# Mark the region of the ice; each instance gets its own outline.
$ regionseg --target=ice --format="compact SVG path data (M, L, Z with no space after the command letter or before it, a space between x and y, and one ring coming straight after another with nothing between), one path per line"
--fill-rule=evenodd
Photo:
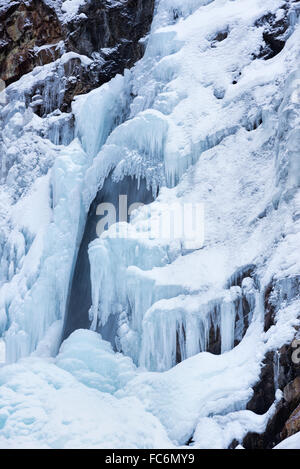
M93 158L98 152L115 126L122 121L122 114L127 103L127 98L125 84L125 78L120 75L118 75L108 83L86 95L78 97L73 105L73 109L76 117L76 133L80 140L85 151Z
M100 335L87 330L77 330L64 342L56 359L57 366L69 372L75 376L77 380L85 384L89 387L95 388L103 392L113 394L119 389L125 386L127 382L136 376L137 371L134 365L130 359L121 354L113 352L110 343L102 340Z
M83 152L74 142L61 158L57 158L53 169L52 182L49 174L43 181L44 198L41 197L43 193L40 188L37 194L37 199L32 206L33 198L27 197L25 206L20 199L20 211L16 210L16 215L19 224L24 219L25 227L32 230L33 239L23 263L22 268L14 277L10 283L4 285L2 292L2 307L8 314L10 326L5 335L7 347L7 358L9 362L14 361L21 356L27 355L37 347L39 340L43 338L49 326L56 320L61 319L67 294L67 282L63 283L64 276L69 276L72 265L73 248L79 227L80 204L78 188L79 184L77 178L85 161ZM69 217L69 223L63 224L62 220L68 220L69 209L76 206L76 201L79 205L75 217ZM69 195L70 199L61 198L60 193ZM33 231L37 222L40 228L37 233ZM50 186L51 182L53 186L53 192L50 198ZM36 185L42 184L42 180L38 179ZM30 215L26 219L26 209ZM60 260L55 256L60 252ZM60 180L59 187L54 185ZM67 172L69 177L63 177ZM31 211L34 205L36 211Z
M280 396L263 416L246 410L266 353L292 341L299 322L299 175L299 27L295 5L290 16L290 35L282 51L269 61L255 58L264 44L263 27L254 27L255 22L269 13L281 13L282 0L226 0L162 0L158 2L144 57L129 71L88 94L76 98L73 108L75 127L59 109L63 88L64 65L75 57L88 67L90 59L73 53L63 55L58 61L36 69L1 93L0 281L0 327L8 364L0 368L0 447L86 447L143 448L185 446L189 440L195 448L226 448L235 438L240 444L247 431L263 432ZM76 330L59 349L73 274L90 206L108 180L111 188L127 178L145 181L156 200L132 212L129 222L117 223L88 245L91 272L92 302L90 311L91 331ZM184 238L158 240L148 235L161 216L167 217L167 207L176 202L205 204L204 242L195 249L186 249ZM277 296L274 326L264 332L264 293L272 281ZM41 117L34 113L34 102L44 101L47 116ZM116 332L111 345L98 335L109 328ZM78 2L63 2L77 14ZM218 351L209 349L219 333Z
M115 356L106 344L102 342L90 331L77 331L76 337L65 343L57 361L58 366L53 362L33 357L22 360L17 364L0 368L0 380L1 384L0 395L1 408L0 417L0 448L6 448L115 448L149 448L173 446L159 420L145 410L137 399L131 397L119 399L108 393L128 380L133 369L124 357ZM105 387L106 392L99 391ZM67 370L71 370L74 376Z
M69 114L65 113L61 113L60 111L56 111L49 115L48 122L48 126L47 130L49 138L54 145L69 145L74 138L74 129L73 116Z
M217 356L207 353L201 353L184 361L165 373L144 373L129 382L125 389L119 391L118 395L137 395L147 409L159 417L167 429L170 438L178 444L185 444L193 434L196 425L201 417L207 417L211 415L225 414L231 411L243 409L251 394L251 382L255 377L259 360L260 349L257 349L257 355L250 358L251 343L258 331L250 336L233 351ZM242 366L245 372L241 375L240 370ZM202 442L209 447L207 439ZM243 365L247 361L248 365L245 369ZM175 422L181 422L180 426Z
M89 166L91 156L86 154L79 140L75 139L66 147L58 148L53 166L50 171L45 167L46 176L37 178L33 184L33 197L28 193L11 209L10 222L14 227L3 250L1 268L7 276L0 295L0 314L2 330L5 334L7 362L11 362L34 351L46 334L51 324L64 318L70 280L76 258L77 240L82 237L87 209L82 202L81 195L86 170ZM104 122L106 119L105 114L111 118L110 125L117 124L119 116L119 105L122 100L120 93L123 78L119 76L103 90L98 91L99 97L98 102ZM13 166L6 177L6 183L13 179L12 189L18 182L18 166ZM62 331L57 329L57 336L53 337L54 345L46 346L52 355L57 352ZM48 141L44 140L46 158L57 150ZM14 112L8 123L14 130L21 117ZM32 157L32 142L29 136L28 148L31 143L31 153L27 156L30 164L34 164L28 157ZM112 109L111 101L114 94L119 100ZM37 170L44 169L42 164L37 166ZM27 191L30 190L30 179L27 183ZM78 135L80 132L80 119L78 125ZM85 102L85 96L80 99ZM39 147L40 153L44 147ZM103 122L100 115L99 122ZM37 138L37 145L41 144ZM31 126L32 119L28 122ZM16 170L13 174L12 169Z
M208 350L210 343L210 332L217 337L218 329L220 333L220 351L223 353L233 348L235 339L235 329L236 319L239 314L243 320L243 312L241 308L241 293L233 288L229 291L221 292L221 298L207 299L204 294L200 295L186 296L182 295L168 300L160 300L148 309L143 319L142 346L139 360L140 364L148 369L157 370L167 370L176 364L177 360L181 361L200 352Z
M248 410L242 410L228 413L227 415L219 415L212 418L201 418L196 428L193 438L193 442L191 446L198 449L204 449L208 447L212 449L228 448L234 440L242 441L244 436L249 432L261 434L265 431L268 420L273 417L276 410L276 406L282 395L279 393L275 402L265 414L261 415L256 414Z
M0 342L0 364L6 363L5 362L6 355L5 350L5 343L3 339L1 339Z
M40 357L52 357L56 355L59 349L61 340L62 320L58 320L53 322L47 330L45 335L39 342L36 349L32 354L32 355Z
M201 353L188 359L165 373L155 373L143 372L135 367L129 358L113 352L109 343L102 341L100 336L92 331L80 330L75 332L64 342L56 359L52 360L32 357L22 360L18 363L0 368L1 388L0 392L1 412L0 447L4 448L16 446L66 448L77 447L132 448L171 447L184 444L192 437L194 447L223 448L227 446L231 437L241 439L248 430L262 432L269 416L274 412L275 403L265 415L259 416L243 409L252 392L251 388L260 370L260 362L265 352L265 347L261 341L261 328L253 325L240 345L230 352L217 356L207 353ZM282 396L277 393L277 401ZM18 400L17 407L12 405Z

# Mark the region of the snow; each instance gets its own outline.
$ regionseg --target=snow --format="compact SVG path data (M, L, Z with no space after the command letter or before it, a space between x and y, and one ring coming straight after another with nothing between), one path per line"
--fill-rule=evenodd
M300 432L299 432L295 434L288 438L287 438L273 448L274 449L300 449Z
M61 9L63 13L64 21L68 22L69 21L73 19L77 14L78 11L80 7L86 3L86 0L66 0L62 2Z
M242 410L228 413L227 415L217 415L212 418L201 418L197 426L193 437L195 442L192 446L198 449L204 449L208 447L211 449L228 448L234 439L241 441L245 435L249 432L260 434L265 431L268 420L274 415L277 403L281 397L280 392L277 396L277 400L265 414L260 415L248 410Z
M1 356L0 381L0 447L71 448L134 448L185 447L191 437L193 448L227 448L234 439L241 443L248 431L262 433L281 396L278 389L275 402L263 416L245 410L259 376L265 354L293 340L299 319L300 303L293 279L299 274L300 208L298 142L300 124L299 103L295 96L299 86L299 24L291 14L291 35L281 53L270 60L252 59L263 43L263 27L253 27L256 20L271 12L281 15L281 0L235 0L187 0L160 0L156 5L156 12L144 56L136 65L97 89L74 101L75 137L66 129L61 146L57 133L68 117L59 111L41 120L25 102L30 90L51 77L52 82L40 98L51 108L61 90L64 63L78 57L84 66L91 65L88 58L71 53L21 78L1 94L1 111L0 263L1 281L0 300ZM59 347L71 280L90 204L108 177L115 183L128 175L145 179L156 198L154 202L131 213L130 223L122 222L111 227L89 245L92 294L91 331L77 330ZM156 239L150 230L175 202L204 205L204 238L197 249L186 249L184 237ZM275 324L264 333L264 291L272 280L280 287ZM220 329L221 355L207 353L211 324ZM117 325L114 344L104 341L98 331L111 320ZM235 323L237 314L242 329L244 299L249 305L249 326L243 338ZM62 4L67 19L77 14L80 2L67 0ZM234 280L248 265L255 265L255 273L245 277L239 286ZM218 32L227 30L228 36L220 42L215 39ZM183 361L177 365L178 346ZM2 367L4 350L7 364Z
M88 341L83 332L81 339L77 336L77 345L74 356L70 358L72 343L66 344L58 358L58 367L54 362L32 357L22 360L17 364L0 368L0 400L1 404L0 421L0 448L16 447L21 448L120 448L125 447L129 449L138 448L173 447L160 423L153 415L144 410L140 402L134 398L118 399L109 393L100 391L102 386L109 390L110 380L108 374L114 379L114 370L109 366L114 364L118 367L120 379L126 380L126 359L117 357L91 333L87 331ZM101 371L96 357L105 360L102 366L103 380L107 382L101 386ZM64 369L64 367L73 371L76 377ZM91 369L84 368L85 362L89 364ZM89 387L80 382L88 380ZM93 361L99 373L93 370Z
M207 353L202 353L188 359L165 373L149 373L135 367L131 360L123 355L114 353L109 343L103 341L97 333L85 330L77 330L64 342L56 359L32 357L21 360L18 364L5 366L0 369L0 393L1 411L0 448L10 447L93 448L147 448L160 447L171 448L175 445L183 445L194 433L192 447L199 448L225 448L233 438L241 438L250 430L262 433L269 416L274 412L275 402L266 415L256 415L249 411L241 410L253 392L251 387L259 371L261 359L264 355L263 345L259 342L260 330L257 325L250 328L244 341L230 352L217 356ZM277 401L282 396L277 393Z

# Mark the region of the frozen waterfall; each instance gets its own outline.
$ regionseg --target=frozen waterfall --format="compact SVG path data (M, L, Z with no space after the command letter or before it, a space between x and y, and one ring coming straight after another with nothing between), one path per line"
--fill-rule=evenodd
M268 0L157 0L151 31L143 40L145 54L133 67L90 92L74 98L71 114L56 109L64 84L64 66L71 57L83 64L91 64L86 56L63 54L57 61L34 69L0 94L0 150L3 154L0 171L0 447L8 447L10 438L21 447L32 444L37 447L77 447L152 448L157 447L228 448L234 440L240 443L249 431L261 436L282 398L279 349L292 342L299 326L300 224L299 159L300 112L298 94L300 83L300 55L299 2ZM255 394L266 356L274 358L271 404L261 415L246 407ZM174 221L188 224L187 211L201 206L202 224L192 248ZM166 222L175 236L154 237L155 229ZM39 115L34 105L44 100L45 115ZM273 45L269 36L274 29L282 32ZM180 219L182 206L187 213ZM6 366L1 358L5 350ZM112 423L104 429L103 421Z

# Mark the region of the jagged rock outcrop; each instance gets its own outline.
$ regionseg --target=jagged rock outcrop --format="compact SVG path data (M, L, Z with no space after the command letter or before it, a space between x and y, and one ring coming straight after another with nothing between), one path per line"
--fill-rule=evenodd
M270 407L275 399L276 388L283 390L283 397L277 404L275 413L269 421L266 428L265 432L261 434L253 433L248 433L243 441L243 446L247 449L270 449L288 436L296 432L291 433L297 426L298 412L296 418L294 414L295 409L300 405L300 361L294 359L295 351L295 342L294 341L282 347L277 351L270 351L265 358L259 381L253 389L254 393L252 398L247 405L247 409L259 414L264 414Z
M49 63L57 59L62 53L63 41L65 34L63 26L59 20L55 11L48 6L43 1L37 0L25 1L17 1L9 2L0 9L0 78L5 82L6 86L17 80L23 75L29 72L36 66Z
M121 2L112 2L105 0L93 0L81 5L76 15L67 19L63 14L60 1L53 8L41 0L7 2L0 10L0 81L6 86L16 81L23 75L33 70L37 66L56 62L47 79L35 86L27 100L27 106L34 96L43 96L41 100L34 98L32 106L37 113L42 116L58 108L63 111L69 111L71 102L75 95L86 93L108 81L115 75L123 72L125 68L130 68L142 55L144 49L141 40L149 30L154 10L154 0L129 0ZM58 87L56 81L60 81L59 92L49 108L45 107L43 92L45 85ZM68 51L87 57L87 60L82 60L78 57L70 56L61 61L59 59Z
M284 399L288 402L300 402L300 376L298 376L284 388Z
M289 437L296 433L300 431L300 404L293 412L285 424L284 428L281 435L283 438Z
M291 435L292 429L297 427L293 413L300 403L300 360L294 357L298 350L295 350L299 333L296 326L295 338L292 342L285 345L278 350L271 350L266 355L261 372L260 379L253 389L254 393L247 405L247 409L262 415L266 413L275 400L275 394L277 389L283 390L283 397L277 404L276 411L268 423L264 434L248 433L244 439L243 443L244 447L249 449L266 448L272 448L283 439ZM266 331L276 324L276 313L281 306L299 297L300 285L300 279L299 275L295 275L289 277L273 279L265 289L264 294L265 321L264 328Z
M259 54L253 56L256 58L262 58L266 60L273 58L284 48L285 44L291 33L294 22L295 8L294 4L298 3L300 0L293 0L284 2L280 10L281 14L270 14L265 15L255 22L255 27L263 27L263 34L264 44L261 48Z
M99 69L99 78L100 82L106 79L107 75L112 76L123 71L124 67L131 67L142 55L144 49L142 43L138 41L147 34L152 20L154 5L154 0L130 0L119 2L113 2L105 0L101 1L92 0L80 7L78 14L72 21L67 24L68 35L66 39L66 49L97 59L103 65Z
M300 287L300 275L293 275L295 276L286 277L272 280L265 290L264 297L265 319L264 330L267 331L275 323L276 307L277 306L288 300L291 300L295 298L299 295Z
M291 414L286 421L280 436L282 440L300 431L300 375L299 375L285 387L283 393L284 397L285 405L287 409L294 409Z

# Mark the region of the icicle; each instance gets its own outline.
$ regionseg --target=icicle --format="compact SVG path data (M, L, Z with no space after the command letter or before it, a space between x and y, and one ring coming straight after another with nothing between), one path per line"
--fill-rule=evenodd
M280 363L280 355L277 349L276 351L274 351L273 371L274 375L274 387L275 393L279 388L279 381Z
M226 295L225 300L221 306L221 353L231 350L233 348L234 342L235 321L237 312L236 309L235 299L236 298L232 299L232 293L230 290L230 293Z

